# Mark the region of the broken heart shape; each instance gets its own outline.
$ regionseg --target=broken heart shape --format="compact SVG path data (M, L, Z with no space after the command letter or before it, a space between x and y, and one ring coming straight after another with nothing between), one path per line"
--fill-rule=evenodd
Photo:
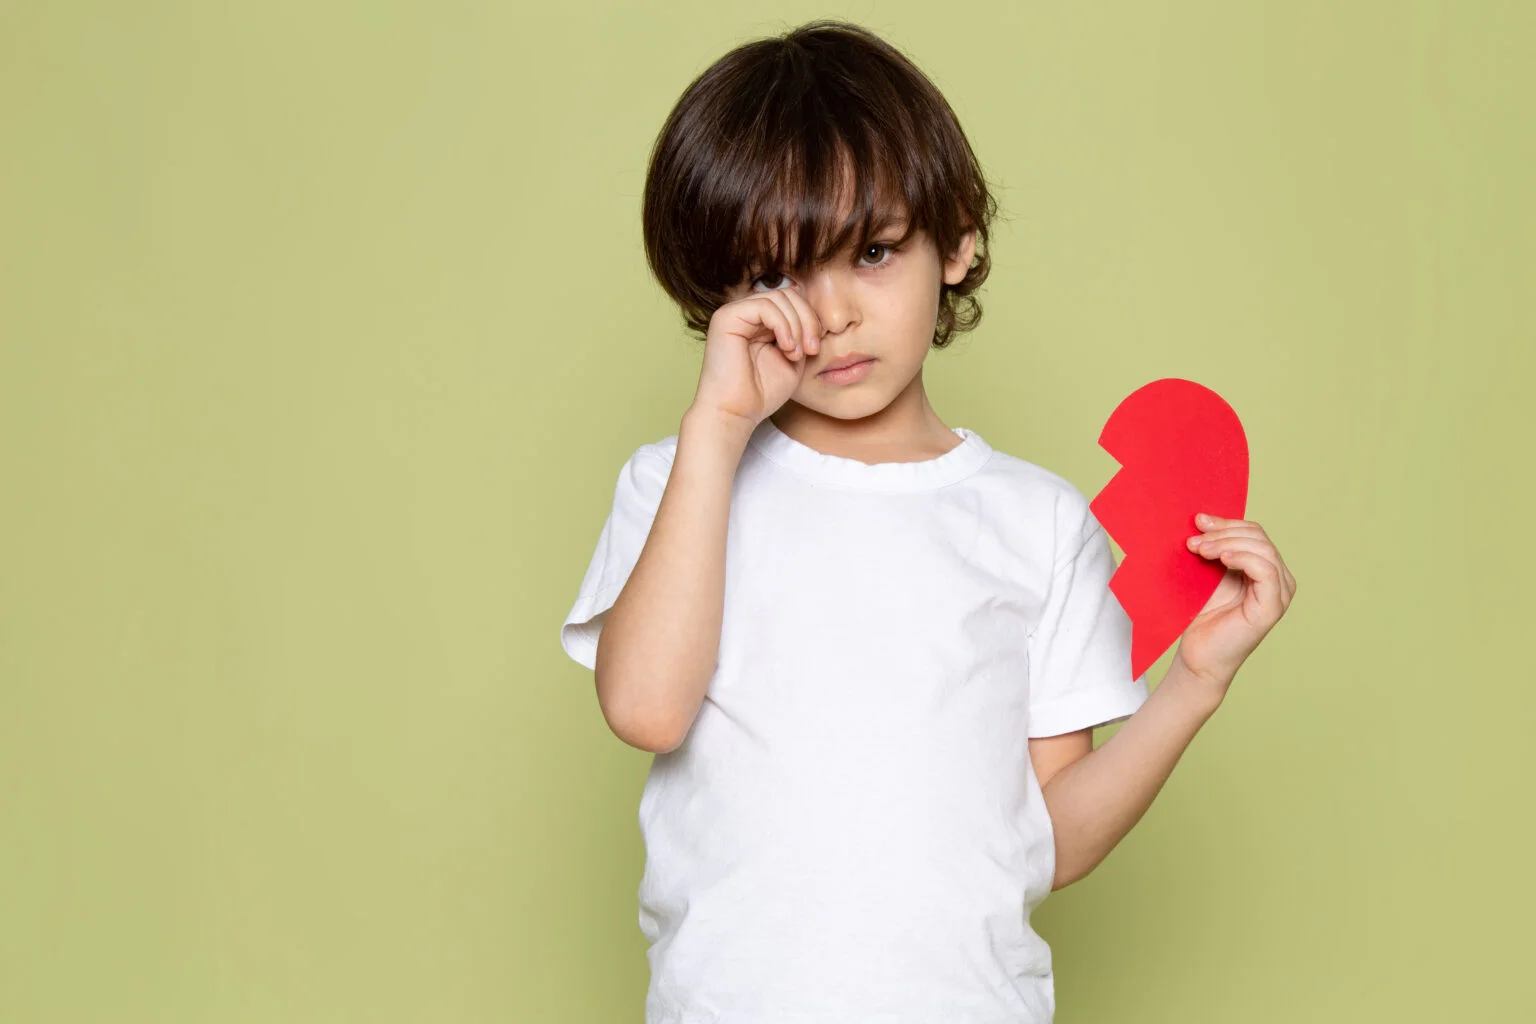
M1099 443L1122 467L1090 503L1091 512L1126 553L1108 585L1132 621L1131 678L1138 678L1174 643L1204 607L1228 570L1224 565L1189 550L1186 538L1202 532L1193 517L1200 512L1231 519L1243 519L1249 481L1249 455L1246 437L1235 411L1215 392L1195 382L1179 378L1163 378L1137 389L1116 407L1101 432Z

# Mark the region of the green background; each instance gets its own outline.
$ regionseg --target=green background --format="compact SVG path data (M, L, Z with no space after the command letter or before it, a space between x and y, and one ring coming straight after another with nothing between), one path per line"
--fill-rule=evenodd
M557 643L627 454L674 431L696 385L699 350L647 274L639 242L639 200L650 142L686 82L734 44L828 14L863 22L915 57L954 105L1002 202L982 327L927 363L939 415L1096 493L1117 468L1095 439L1115 403L1147 380L1182 375L1217 389L1244 418L1254 466L1248 514L1270 532L1301 585L1294 607L1247 664L1143 821L1092 876L1050 898L1035 920L1055 950L1060 1022L1506 1021L1528 1010L1532 841L1532 415L1536 4L1479 2L775 5L768 13L724 4L49 3L0 5L0 1016L6 1022L639 1021L647 976L635 898L643 859L635 812L649 758L607 732L587 673Z

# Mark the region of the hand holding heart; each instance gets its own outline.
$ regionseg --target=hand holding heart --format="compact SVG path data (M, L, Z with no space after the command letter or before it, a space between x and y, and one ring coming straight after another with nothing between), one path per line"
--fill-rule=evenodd
M1239 667L1288 608L1297 584L1261 526L1243 518L1248 493L1249 457L1246 435L1233 408L1212 390L1183 378L1162 378L1137 389L1117 406L1101 433L1100 443L1122 466L1089 505L1092 513L1127 552L1109 586L1133 623L1130 675L1138 678L1178 638L1176 664L1222 696ZM1188 536L1191 523L1203 533Z
M1191 674L1224 692L1242 663L1287 610L1298 586L1278 551L1258 522L1224 519L1202 514L1196 519L1203 532L1189 539L1187 546L1199 556L1219 561L1229 569L1213 594L1183 633L1175 657Z

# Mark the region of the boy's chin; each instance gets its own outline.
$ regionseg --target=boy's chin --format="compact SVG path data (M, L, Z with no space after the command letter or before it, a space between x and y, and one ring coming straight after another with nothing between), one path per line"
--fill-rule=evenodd
M889 406L894 396L873 390L855 391L851 390L835 391L831 396L798 394L789 402L826 417L850 422L868 418L881 412Z

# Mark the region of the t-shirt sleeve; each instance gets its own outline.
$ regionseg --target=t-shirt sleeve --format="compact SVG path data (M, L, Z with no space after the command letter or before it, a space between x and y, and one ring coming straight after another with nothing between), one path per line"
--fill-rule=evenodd
M1051 736L1120 721L1132 715L1150 696L1145 676L1131 678L1132 622L1107 584L1117 567L1107 534L1079 493L1080 526L1067 532L1066 549L1058 559L1040 621L1029 636L1030 667L1028 736L1032 738Z
M561 627L561 646L569 656L587 668L595 668L597 641L604 621L639 558L670 474L674 447L664 442L641 446L620 469L614 491L612 507L600 533L575 601Z

